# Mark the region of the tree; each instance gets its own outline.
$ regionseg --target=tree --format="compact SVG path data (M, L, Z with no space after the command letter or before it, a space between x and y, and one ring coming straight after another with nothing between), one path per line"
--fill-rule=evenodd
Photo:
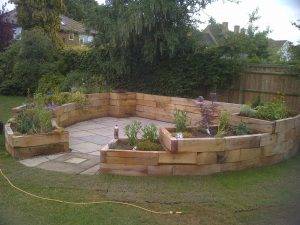
M38 27L43 29L52 39L58 42L59 38L58 37L58 33L60 30L60 16L63 12L64 8L63 0L49 0L45 1L37 0L12 0L17 6L18 18L18 22L21 27L25 30L27 30Z
M78 21L85 21L89 20L95 9L96 8L98 7L98 3L94 0L66 0L64 1L65 7L65 12L66 16Z
M11 42L13 38L13 27L11 23L6 21L5 19L5 15L6 9L5 10L6 4L4 4L0 10L0 52L4 50L7 46L8 47Z
M95 44L98 49L107 51L107 55L111 60L112 65L119 73L130 73L139 66L144 67L145 64L156 64L164 59L173 57L179 54L184 54L193 50L192 33L194 22L192 16L214 0L119 0L107 0L105 6L101 6L97 8L96 18L91 19L90 23L98 32Z

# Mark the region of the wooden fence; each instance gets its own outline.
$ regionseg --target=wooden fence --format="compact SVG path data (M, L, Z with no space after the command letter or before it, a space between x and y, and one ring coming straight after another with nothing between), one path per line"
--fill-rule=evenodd
M288 107L291 110L300 112L300 75L291 72L288 68L283 66L265 65L251 65L245 72L241 74L240 79L235 82L234 87L230 90L226 91L219 96L219 100L227 102L236 103L248 103L252 102L255 97L260 96L263 101L268 101L273 99L281 95L284 95Z

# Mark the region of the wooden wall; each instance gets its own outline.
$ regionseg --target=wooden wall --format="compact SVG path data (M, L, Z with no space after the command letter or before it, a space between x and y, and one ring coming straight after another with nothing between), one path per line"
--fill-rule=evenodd
M287 105L291 110L295 111L300 112L300 75L291 72L288 68L283 66L265 65L252 65L242 74L239 80L235 82L232 89L219 94L218 99L220 101L230 102L243 104L252 102L256 96L260 96L263 101L269 101L281 95L284 95Z

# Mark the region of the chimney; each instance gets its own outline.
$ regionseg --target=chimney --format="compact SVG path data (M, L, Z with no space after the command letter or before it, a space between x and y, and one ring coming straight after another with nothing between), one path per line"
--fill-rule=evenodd
M223 22L222 25L222 31L224 34L228 33L228 22Z
M236 25L234 27L234 33L238 34L240 31L240 26Z

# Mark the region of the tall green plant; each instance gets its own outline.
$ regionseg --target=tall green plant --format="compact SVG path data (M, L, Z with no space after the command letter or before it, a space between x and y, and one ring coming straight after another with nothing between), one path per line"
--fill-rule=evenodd
M125 126L125 133L129 140L129 144L132 146L136 146L138 141L138 135L142 127L141 122L137 121L133 121L132 123Z
M180 110L176 109L174 112L174 120L176 131L177 132L185 132L187 130L188 122L187 112Z

